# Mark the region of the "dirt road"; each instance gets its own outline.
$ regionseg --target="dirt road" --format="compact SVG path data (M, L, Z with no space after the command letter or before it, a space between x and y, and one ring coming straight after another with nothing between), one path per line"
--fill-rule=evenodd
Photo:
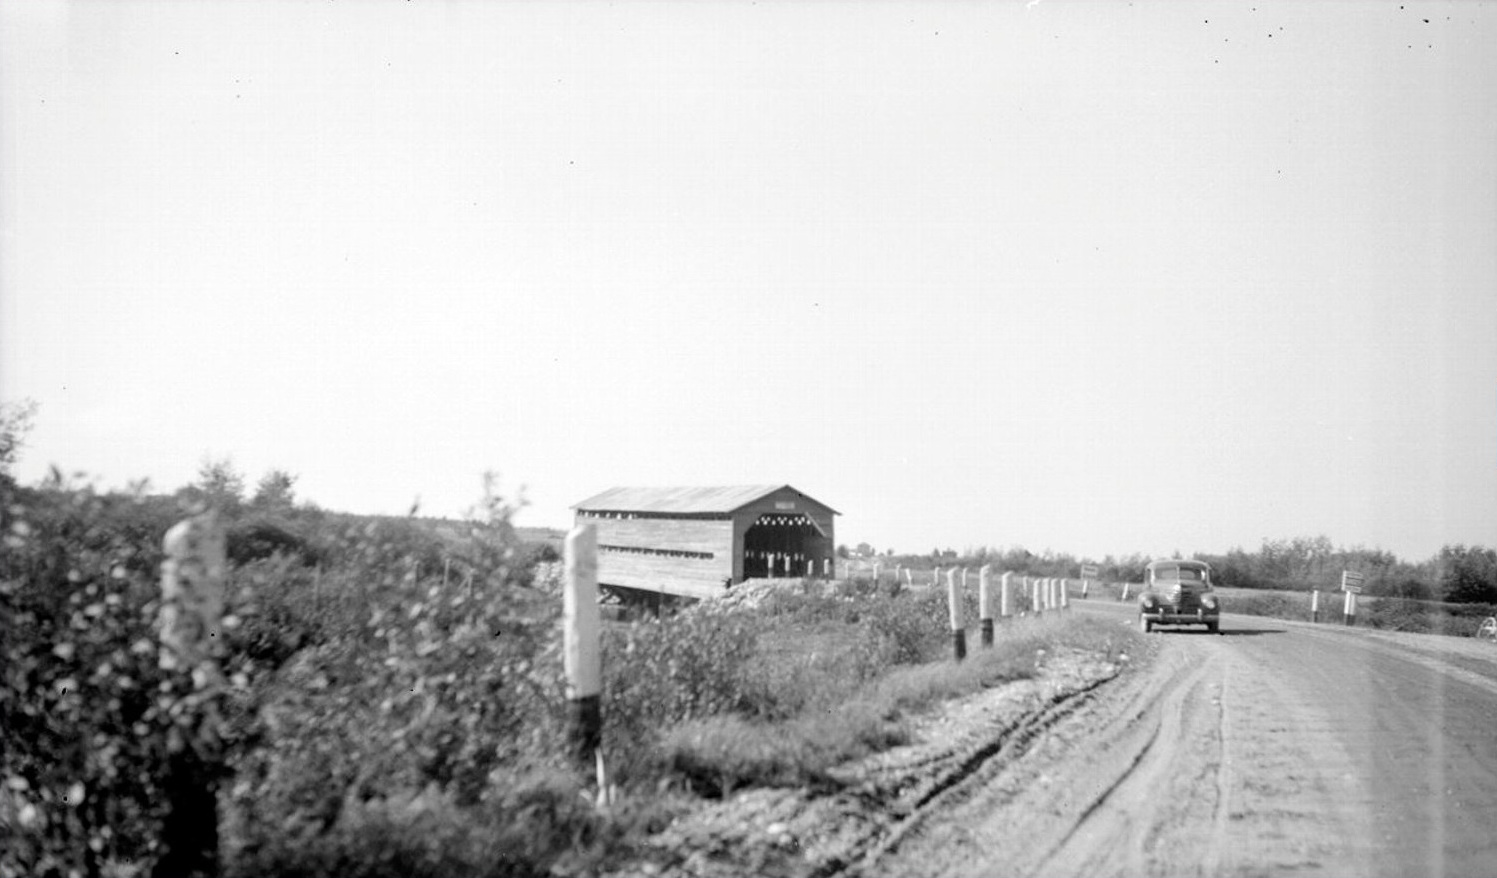
M1497 652L1487 644L1383 636L1326 625L1316 627L1249 617L1225 617L1226 637L1184 632L1151 635L1158 649L1147 666L1054 707L1027 748L990 760L841 872L848 875L1059 876L1220 875L1497 876ZM1120 625L1131 621L1131 607L1101 602L1076 602L1077 612L1116 614Z

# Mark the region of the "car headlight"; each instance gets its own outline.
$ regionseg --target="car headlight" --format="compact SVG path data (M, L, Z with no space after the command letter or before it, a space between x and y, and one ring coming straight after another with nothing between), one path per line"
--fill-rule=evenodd
M1217 601L1214 595L1204 595L1201 600L1203 606L1209 609L1215 609L1217 605Z

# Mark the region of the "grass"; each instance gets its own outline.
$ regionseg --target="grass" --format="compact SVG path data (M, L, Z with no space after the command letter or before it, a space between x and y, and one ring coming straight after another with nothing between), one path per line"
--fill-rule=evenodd
M1051 616L1040 620L1020 619L1000 629L1000 638L992 649L975 648L963 663L939 660L889 669L855 686L838 686L815 672L798 678L807 709L775 722L733 714L708 717L672 728L660 745L670 769L701 795L720 796L746 786L817 786L829 783L829 770L839 764L909 741L908 718L949 699L965 698L985 689L1034 676L1041 656L1067 646L1112 654L1136 635L1096 619Z

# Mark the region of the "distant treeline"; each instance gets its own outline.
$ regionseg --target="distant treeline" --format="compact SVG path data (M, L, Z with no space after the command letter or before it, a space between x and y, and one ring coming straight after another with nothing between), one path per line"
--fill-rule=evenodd
M1326 536L1265 540L1256 551L1234 548L1224 553L1198 552L1187 556L1211 563L1218 586L1302 591L1338 589L1343 569L1363 573L1365 593L1378 596L1463 603L1497 603L1497 549L1476 545L1445 545L1436 556L1419 563L1407 563L1386 550L1335 547ZM922 555L886 553L879 555L866 543L851 549L841 545L838 557L878 558L886 565L898 564L917 569L954 565L977 567L990 563L994 568L1032 575L1077 577L1081 563L1096 564L1104 581L1139 582L1150 557L1140 554L1093 559L1048 550L1038 555L1022 547L1000 548L935 549Z

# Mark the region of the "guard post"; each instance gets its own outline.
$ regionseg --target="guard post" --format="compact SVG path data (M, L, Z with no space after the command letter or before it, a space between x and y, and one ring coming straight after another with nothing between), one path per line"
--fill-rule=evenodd
M991 569L990 565L985 564L979 568L979 610L981 643L984 648L992 647L994 638L994 628L991 603Z
M951 630L955 660L959 662L965 659L966 653L966 644L962 600L962 596L956 575L958 569L954 567L947 571L947 584Z
M570 754L579 768L586 770L593 767L602 744L600 618L598 604L596 527L592 523L572 528L564 543L563 622L563 656L569 712L568 742Z

